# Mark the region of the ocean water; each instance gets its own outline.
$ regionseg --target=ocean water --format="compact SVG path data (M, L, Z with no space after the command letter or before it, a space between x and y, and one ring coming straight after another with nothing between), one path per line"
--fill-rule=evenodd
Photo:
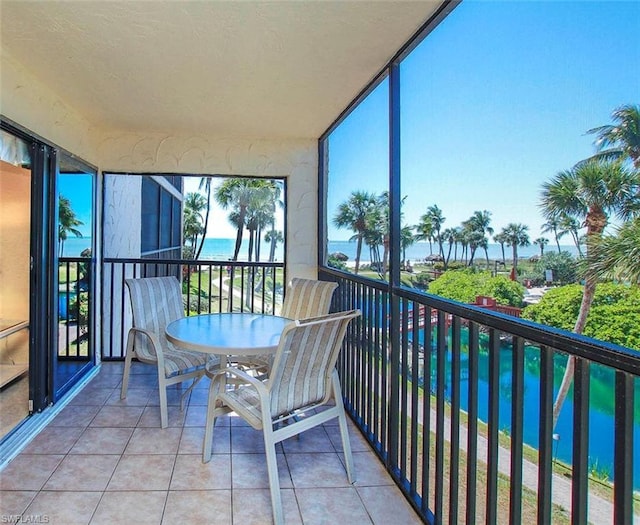
M235 239L219 238L206 238L200 258L202 260L209 260L226 261L232 258L235 245ZM79 257L82 251L91 246L91 238L84 237L82 238L70 238L65 241L63 251L63 257ZM248 247L249 243L248 238L244 238L240 250L238 260L243 261L248 260ZM260 261L268 261L270 252L270 243L262 242L260 248ZM275 254L275 260L280 262L284 260L284 251L283 244L281 243L276 247ZM255 259L255 246L254 248L254 261Z
M206 238L200 258L204 260L213 260L226 261L232 258L236 239L228 238ZM432 253L437 253L437 245L433 243L431 252L427 242L419 242L407 248L405 257L414 264L421 261ZM91 238L69 238L64 244L64 257L79 257L81 252L91 246ZM333 241L329 240L327 254L338 252L343 253L349 257L348 261L354 262L356 251L356 241ZM527 258L540 254L539 246L532 246L518 248L518 257ZM499 244L489 244L488 249L489 259L498 260L502 259L502 252ZM248 239L244 237L238 259L245 262L248 258ZM270 243L261 242L260 261L267 261L269 257ZM363 245L361 256L361 263L371 262L369 246ZM275 261L284 261L284 248L282 243L276 246ZM576 246L566 245L561 245L561 249L577 256ZM512 257L512 249L505 246L505 257L508 264ZM475 255L476 260L484 260L485 255L483 250L478 250ZM545 248L545 253L558 250L556 245L549 244ZM461 259L461 251L459 247L458 252L458 258ZM449 246L445 245L445 257ZM452 260L454 256L453 250L451 256Z

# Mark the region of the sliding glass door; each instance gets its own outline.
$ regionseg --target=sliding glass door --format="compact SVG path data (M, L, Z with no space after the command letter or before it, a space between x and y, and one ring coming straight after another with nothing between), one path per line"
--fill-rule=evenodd
M95 364L95 356L92 323L95 291L95 221L94 217L96 178L95 170L64 153L60 155L57 179L57 224L56 251L58 272L55 290L57 313L57 351L54 355L54 368L53 372L54 400L58 399L90 368Z
M32 136L26 131L3 120L0 127L0 442L10 436L32 413L41 411L57 401L95 364L95 345L93 335L96 237L96 170L68 154Z

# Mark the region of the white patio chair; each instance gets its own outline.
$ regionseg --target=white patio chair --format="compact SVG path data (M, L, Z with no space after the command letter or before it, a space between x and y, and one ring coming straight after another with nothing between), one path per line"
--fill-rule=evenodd
M207 363L212 370L219 366L219 358L198 352L177 349L166 339L165 330L168 323L185 316L180 284L175 277L153 277L124 280L129 291L133 316L133 324L128 333L125 363L121 391L121 399L126 398L132 359L136 357L139 361L157 366L160 403L161 427L166 428L168 424L167 386L189 380L194 380L181 397L181 409L183 410L186 397L194 386L203 377Z
M283 304L279 315L294 320L311 318L328 314L330 309L333 294L338 285L336 282L314 280L299 278L293 278L289 283ZM268 374L272 365L273 357L255 356L243 356L234 359L233 364L242 370L252 370L257 376Z
M330 307L333 294L338 285L336 282L314 280L298 278L293 278L288 285L280 315L294 320L320 316L328 314Z
M223 370L214 377L210 386L203 450L203 461L208 462L211 457L213 429L217 415L233 410L254 428L263 431L272 504L273 519L276 524L284 523L277 468L275 444L334 418L338 418L349 483L354 482L354 469L340 385L335 365L350 321L360 315L358 309L309 319L294 321L283 330L270 375L266 380L261 380L233 367L226 369L226 373L241 384L233 390L226 390L226 374ZM296 414L316 408L315 414L297 418ZM334 406L326 405L332 398L336 401ZM277 425L286 420L288 425Z

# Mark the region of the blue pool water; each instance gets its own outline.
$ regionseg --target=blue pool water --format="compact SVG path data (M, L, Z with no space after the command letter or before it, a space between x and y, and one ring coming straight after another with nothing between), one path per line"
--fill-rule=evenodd
M609 480L613 478L614 432L614 372L606 367L591 365L589 425L589 464L591 469L608 474ZM539 419L539 350L534 347L525 347L524 398L524 442L534 448L538 447ZM511 424L511 413L512 351L509 343L502 343L500 353L500 374L499 429L509 432ZM554 432L559 439L554 441L554 457L569 465L572 461L573 407L572 389L564 404ZM478 405L479 419L488 422L488 352L481 351L479 362ZM635 490L640 490L640 382L636 381L635 388L634 419L634 457L633 473ZM466 411L468 407L468 361L464 343L461 363L461 408ZM562 378L566 363L566 357L557 354L554 361L554 384L556 393ZM436 386L435 368L436 360L434 352L431 365L432 374L431 385ZM451 352L447 352L447 378L450 382ZM451 393L450 384L446 384L444 390L449 401Z

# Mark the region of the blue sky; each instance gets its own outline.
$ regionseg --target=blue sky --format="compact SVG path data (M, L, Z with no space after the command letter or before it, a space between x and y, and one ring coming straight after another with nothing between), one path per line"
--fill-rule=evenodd
M92 190L93 176L88 174L77 174L61 174L58 179L58 186L59 194L69 199L73 210L76 216L84 224L76 228L82 233L83 237L91 238L92 224L91 210L92 202Z
M640 2L550 1L520 2L465 1L401 64L401 132L402 194L407 196L403 210L406 224L415 224L429 205L438 204L446 218L445 227L456 227L476 210L491 210L495 232L511 222L527 223L532 240L539 236L542 219L538 207L541 184L593 153L593 136L585 133L590 128L609 123L612 110L625 103L640 104ZM388 175L386 81L331 135L329 150L330 173L328 211L331 219L337 206L356 188L378 193L386 188ZM347 239L352 233L329 224L329 239Z

